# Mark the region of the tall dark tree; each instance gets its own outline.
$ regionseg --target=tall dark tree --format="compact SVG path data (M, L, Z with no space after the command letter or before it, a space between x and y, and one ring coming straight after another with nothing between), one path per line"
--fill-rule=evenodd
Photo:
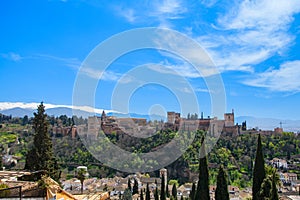
M144 200L143 191L141 188L140 193L140 200Z
M138 194L138 183L137 179L134 179L134 183L132 191L133 196L135 194Z
M177 190L175 182L172 187L172 197L176 200L177 200Z
M229 196L228 188L227 175L222 165L221 165L219 169L218 175L217 178L217 185L215 193L215 200L228 200L230 199Z
M207 159L205 147L204 137L203 136L201 144L202 143L200 150L199 170L199 177L196 194L195 197L196 200L210 200L209 191L209 177Z
M169 187L168 186L168 182L166 185L166 197L169 198L170 196Z
M145 200L150 200L150 195L149 184L147 183L146 189L146 193Z
M258 193L260 192L261 188L263 182L266 177L265 167L265 163L262 148L261 137L259 133L257 143L257 147L255 161L253 173L253 177L252 192L252 199L254 200L258 200Z
M272 174L272 183L271 198L273 200L279 200L277 185L276 179L277 181L277 172L275 169Z
M159 200L159 196L157 186L155 189L154 198L155 200Z
M166 200L165 187L166 183L165 185L165 178L163 174L162 174L161 189L160 199L162 200Z
M195 183L193 183L191 192L189 196L189 198L190 200L194 200L195 199L196 187Z
M58 165L53 153L52 145L52 141L48 132L48 127L49 125L47 119L47 115L45 112L45 107L42 102L38 107L37 112L38 113L34 113L33 123L34 137L33 145L32 149L27 152L25 167L25 169L33 171L41 170L45 170L48 174L50 176L56 180L58 180L60 175Z
M129 191L133 192L132 191L131 184L131 180L132 179L128 178L128 187Z

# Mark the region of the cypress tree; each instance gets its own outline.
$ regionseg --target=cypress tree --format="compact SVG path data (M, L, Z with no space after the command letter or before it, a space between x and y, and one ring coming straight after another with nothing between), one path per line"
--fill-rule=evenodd
M159 200L158 190L157 187L156 187L154 195L155 200Z
M168 184L166 184L166 197L168 197L169 199L170 195Z
M136 179L134 179L134 183L132 192L133 196L134 194L138 194L138 183Z
M194 200L195 198L196 188L195 183L193 183L191 192L189 196L189 198L190 200Z
M146 195L145 200L150 200L150 194L149 185L147 182L146 191Z
M162 200L166 200L165 187L166 183L165 185L165 178L163 174L162 175L161 188L161 192L160 199Z
M273 200L279 200L278 191L276 184L276 175L277 171L275 169L272 174L272 183L271 198Z
M143 196L143 192L141 188L140 193L140 200L144 200Z
M25 164L25 169L33 171L44 170L46 171L48 175L52 177L53 179L58 180L60 175L58 165L53 153L52 145L52 141L48 132L49 126L47 119L47 115L45 112L45 107L41 101L41 104L38 106L37 113L35 111L32 125L33 123L34 136L32 149L27 152Z
M258 200L258 193L260 192L261 188L263 182L266 177L265 167L265 163L263 154L262 150L261 137L259 133L258 137L257 144L256 156L254 166L253 175L252 194L252 199L254 200Z
M217 185L215 193L215 200L228 200L230 199L229 196L228 188L227 175L222 165L221 165L219 169L218 175L217 178Z
M195 197L196 200L210 200L209 191L209 177L207 160L205 147L204 136L202 139L202 144L200 150L199 170L199 177L196 194Z
M130 192L132 192L131 183L131 181L129 177L128 180L128 188Z
M177 190L176 185L174 182L172 189L172 195L173 199L177 200Z

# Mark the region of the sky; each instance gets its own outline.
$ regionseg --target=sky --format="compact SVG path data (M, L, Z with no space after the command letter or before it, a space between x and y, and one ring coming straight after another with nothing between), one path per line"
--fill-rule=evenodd
M300 120L300 105L300 4L298 0L275 1L271 0L245 1L192 0L110 1L82 0L63 0L17 1L11 0L1 2L0 11L0 92L0 102L42 102L61 105L72 105L77 81L81 75L86 77L86 90L89 90L89 81L96 81L93 105L87 105L108 110L118 110L117 103L125 106L127 111L140 114L155 113L161 114L170 111L182 112L182 107L189 106L195 103L191 98L195 97L198 111L203 111L205 116L212 114L212 97L215 91L207 85L207 79L217 74L199 74L192 64L171 52L162 50L145 48L120 55L103 71L102 67L87 68L84 64L89 58L94 50L105 41L112 39L116 35L133 29L151 27L176 31L199 44L214 64L223 83L216 87L224 89L226 97L224 101L226 113L234 109L236 116L250 116ZM179 50L184 46L185 42L166 36L164 42ZM116 52L122 45L133 44L144 36L140 34L136 38L113 45L109 51ZM184 49L183 53L193 58L199 54L192 49ZM129 83L136 87L131 92L123 86ZM107 62L98 54L100 62ZM193 112L193 106L184 111ZM179 96L185 97L189 101L181 100ZM165 80L169 80L167 84L160 84ZM84 101L81 106L86 106Z

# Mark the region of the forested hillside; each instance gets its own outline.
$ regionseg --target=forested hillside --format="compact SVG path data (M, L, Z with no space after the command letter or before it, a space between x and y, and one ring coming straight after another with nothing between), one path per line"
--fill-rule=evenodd
M214 147L208 155L211 184L215 184L219 165L222 164L227 171L230 180L230 184L242 187L246 187L251 185L252 171L256 148L257 135L249 132L235 137L222 136L218 139L212 138L209 140L217 140ZM68 178L73 177L73 171L76 166L83 165L87 165L91 176L100 177L111 177L116 174L121 175L125 174L104 166L89 153L78 136L75 139L70 136L58 137L52 136L54 153L62 170L63 177ZM3 118L0 128L0 141L2 155L8 154L18 157L18 162L17 166L3 163L8 168L18 168L25 160L26 153L32 144L32 137L33 133L30 123L31 119L25 118L16 119L8 117ZM281 134L267 136L262 135L263 152L266 160L270 160L276 157L285 159L294 167L294 171L299 175L300 136L293 133L285 133ZM202 131L195 132L195 139L186 152L176 161L167 167L170 179L176 179L181 183L189 181L193 181L193 179L198 172L198 158L201 141L200 137L206 134ZM160 131L155 135L151 137L142 139L131 137L127 135L121 135L113 134L108 136L109 140L126 150L133 152L137 155L157 149L181 133L165 130L167 131ZM55 124L57 120L63 121L63 125L72 125L72 119L61 118L50 119L51 123ZM148 165L152 163L131 163L134 165ZM149 174L155 176L157 172L152 172ZM193 135L193 132L185 135L188 136ZM182 143L186 142L183 139Z

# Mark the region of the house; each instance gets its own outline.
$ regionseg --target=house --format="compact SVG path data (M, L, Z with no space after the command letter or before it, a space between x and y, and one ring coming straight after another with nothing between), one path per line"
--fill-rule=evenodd
M288 168L287 161L283 159L275 158L273 158L270 162L272 166L273 166L278 169L279 168L283 169L287 169Z

